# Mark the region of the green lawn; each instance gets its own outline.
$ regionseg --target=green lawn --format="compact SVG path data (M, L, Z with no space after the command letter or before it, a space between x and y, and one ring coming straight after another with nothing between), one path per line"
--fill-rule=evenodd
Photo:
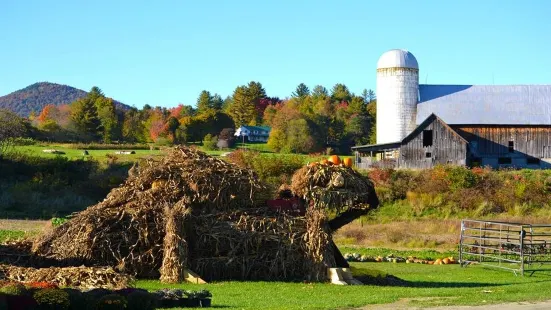
M11 240L23 239L26 235L27 234L23 231L13 230L6 230L0 229L0 243L2 243Z
M76 159L91 158L99 160L105 160L108 154L116 156L121 161L134 161L142 157L152 155L158 155L162 152L158 150L134 150L136 154L125 155L115 154L116 149L96 150L88 150L89 156L84 156L82 150L68 147L66 144L57 144L39 143L39 144L27 146L16 146L15 150L22 153L32 155L52 158L58 156L63 156L72 159ZM258 151L262 153L271 154L279 156L291 156L295 155L304 156L305 162L308 161L319 160L327 157L323 155L312 157L306 154L286 154L274 153L270 151L266 144L258 143L246 143L243 145L238 143L234 149L205 151L208 155L216 156L242 148L249 150ZM46 149L53 149L66 153L64 154L52 154L42 152ZM342 158L351 157L353 156L340 156Z
M40 145L22 146L17 146L15 150L22 153L30 155L53 158L57 156L62 156L71 159L80 159L87 158L101 160L106 159L108 154L115 156L121 161L133 161L138 158L150 155L156 155L161 152L158 150L134 150L135 154L124 155L120 154L115 154L115 149L101 150L88 150L89 156L84 156L82 150L74 149L58 144L38 144ZM66 153L64 154L52 154L42 152L46 149L53 149Z
M459 265L435 265L376 263L352 263L359 273L366 272L387 273L407 281L404 286L376 286L372 285L356 286L343 286L315 283L251 282L222 282L203 285L184 284L178 285L166 285L156 281L138 281L137 286L150 290L154 290L168 287L190 289L209 289L213 295L213 306L246 309L331 309L356 307L397 302L402 298L408 301L403 305L419 307L454 305L474 305L522 301L537 301L549 299L551 295L551 273L536 273L531 277L521 277L505 271L489 269L479 266L470 266L462 269Z

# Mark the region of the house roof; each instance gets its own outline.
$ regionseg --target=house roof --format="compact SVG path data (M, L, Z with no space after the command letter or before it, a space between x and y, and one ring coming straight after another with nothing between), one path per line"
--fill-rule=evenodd
M271 129L271 127L267 126L249 126L243 125L239 127L242 128L246 128L248 130L253 130L270 131Z
M475 124L492 125L551 125L551 85L423 85L419 86L419 102L417 108L417 122L424 120L433 113L437 115L446 123L452 125L458 124L465 125Z

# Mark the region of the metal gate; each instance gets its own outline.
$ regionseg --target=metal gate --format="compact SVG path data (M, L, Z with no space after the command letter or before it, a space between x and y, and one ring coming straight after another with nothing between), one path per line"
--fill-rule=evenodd
M462 266L466 266L472 263L476 263L492 267L509 270L522 275L527 271L533 273L539 270L551 271L551 266L545 268L544 264L551 264L551 224L531 224L476 220L462 220L459 253L459 261Z

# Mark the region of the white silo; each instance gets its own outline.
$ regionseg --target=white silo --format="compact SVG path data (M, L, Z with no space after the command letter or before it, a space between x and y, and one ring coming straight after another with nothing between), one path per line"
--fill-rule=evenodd
M398 49L394 49L386 52L380 57L377 66L377 80L376 84L377 110L376 134L377 144L402 141L401 140L415 129L418 98L418 87L419 83L418 72L418 63L415 57L408 51Z

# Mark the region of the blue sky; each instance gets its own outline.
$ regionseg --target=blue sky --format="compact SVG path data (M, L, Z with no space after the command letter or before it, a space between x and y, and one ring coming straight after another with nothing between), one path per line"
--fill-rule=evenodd
M345 1L276 1L221 0L183 1L51 1L1 0L0 5L0 96L39 81L47 81L69 85L86 90L97 84L108 96L139 108L146 104L173 107L180 103L194 105L201 90L205 89L225 96L231 95L235 87L254 80L262 83L269 96L288 97L299 83L303 82L311 88L318 84L331 88L336 83L344 83L356 94L367 88L375 89L375 71L378 58L384 51L395 48L408 49L417 57L420 67L420 82L432 84L551 84L551 1L541 0L519 1Z

